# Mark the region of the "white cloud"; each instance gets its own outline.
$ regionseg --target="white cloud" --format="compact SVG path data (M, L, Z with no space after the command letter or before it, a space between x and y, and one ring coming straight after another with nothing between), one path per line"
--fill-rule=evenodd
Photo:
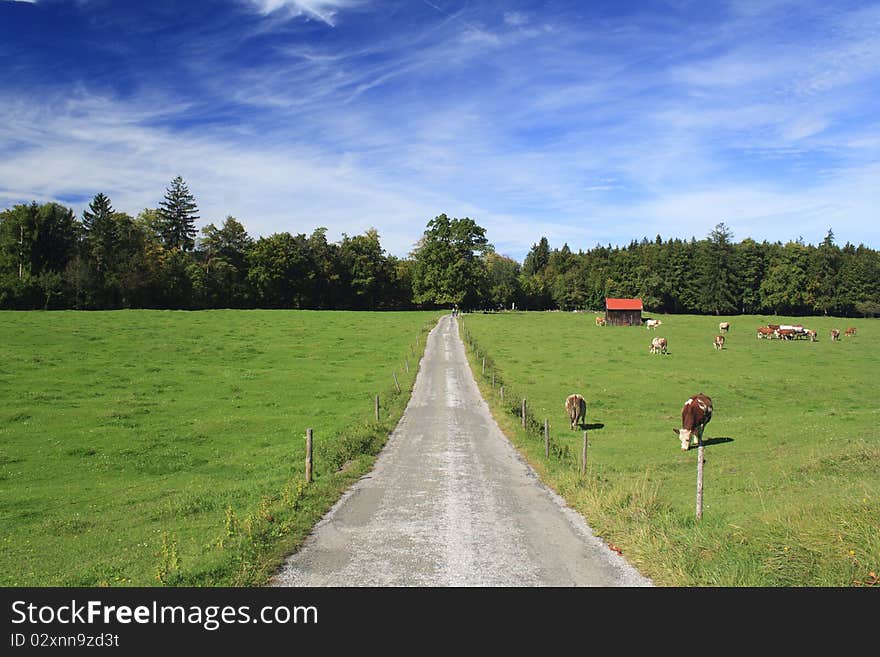
M280 231L305 232L324 225L331 240L376 226L386 247L398 256L408 253L430 219L440 213L475 218L502 253L520 259L541 235L575 250L647 237L704 237L719 220L731 225L737 238L821 240L830 224L839 240L879 244L876 182L880 125L851 119L871 109L874 49L855 25L847 27L842 38L780 51L772 42L746 38L743 24L698 44L698 29L672 39L636 24L626 33L557 21L553 34L526 34L524 16L485 13L474 3L452 15L427 1L429 20L417 29L389 29L376 39L366 25L386 27L384 15L365 19L353 39L342 25L331 39L278 41L270 65L226 69L211 57L186 61L199 87L181 103L140 91L128 102L65 91L66 103L45 96L16 103L0 96L5 115L0 127L0 163L0 204L80 196L108 193L117 208L133 213L158 203L172 177L183 174L200 205L203 224L234 214L254 236ZM256 11L327 16L354 3L248 0ZM174 128L176 117L191 127L214 103L231 119L226 127ZM688 43L685 53L668 49L677 42Z
M173 176L183 175L200 206L201 225L220 222L228 214L236 216L254 237L282 231L310 232L319 226L327 226L330 239L340 239L343 232L353 235L377 226L385 248L400 256L407 254L422 230L415 230L441 211L429 214L443 202L429 192L378 176L343 156L328 155L314 148L241 142L204 134L182 134L151 126L156 116L107 98L81 97L38 110L11 101L2 103L8 110L6 123L0 127L0 151L15 149L16 157L0 159L0 207L33 200L46 201L79 196L86 197L72 208L80 214L96 192L109 195L116 209L135 215L144 208L157 206Z
M334 17L338 11L360 4L359 0L243 0L248 4L254 6L262 15L268 15L282 10L293 16L304 15L317 19L331 26L335 26Z

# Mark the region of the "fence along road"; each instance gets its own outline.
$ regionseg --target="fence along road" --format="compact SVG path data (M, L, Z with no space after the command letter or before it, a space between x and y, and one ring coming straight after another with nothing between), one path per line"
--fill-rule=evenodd
M595 536L582 518L544 485L500 431L477 387L467 363L455 320L447 315L431 331L410 402L370 474L353 486L317 525L298 551L289 557L270 582L274 586L648 586L652 584Z

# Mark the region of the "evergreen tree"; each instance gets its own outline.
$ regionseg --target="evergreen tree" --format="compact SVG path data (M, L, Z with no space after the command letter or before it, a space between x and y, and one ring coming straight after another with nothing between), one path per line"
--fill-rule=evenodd
M839 248L834 244L834 236L830 227L822 243L814 252L811 265L808 286L809 301L813 309L826 315L836 310L837 305L836 292L838 271L840 267L841 256Z
M534 276L544 271L549 263L550 257L550 248L547 238L543 236L537 244L533 244L523 263L523 273L527 276Z
M809 305L807 301L807 271L809 264L809 254L807 248L799 239L775 251L770 265L760 287L763 306L774 314L802 314L809 311Z
M83 211L83 255L92 274L92 288L90 298L99 307L105 308L114 305L108 299L107 289L108 279L114 268L117 251L117 223L114 219L114 211L109 198L102 193L98 193L93 199L88 210Z
M197 207L194 196L190 192L181 175L172 180L171 185L167 190L164 198L159 207L162 223L160 228L164 245L169 250L178 249L184 251L190 251L194 248L196 235L195 220L199 219Z
M88 210L83 211L83 227L87 234L90 232L99 224L108 221L114 211L109 198L102 193L97 193L91 202Z
M759 244L750 238L735 246L733 259L737 289L737 295L740 305L740 313L758 313L761 309L761 296L759 291L761 283L764 277L765 267L765 253L768 247L766 243Z
M699 272L701 293L699 301L701 310L719 315L737 311L736 288L734 279L732 233L723 222L717 224L700 250Z

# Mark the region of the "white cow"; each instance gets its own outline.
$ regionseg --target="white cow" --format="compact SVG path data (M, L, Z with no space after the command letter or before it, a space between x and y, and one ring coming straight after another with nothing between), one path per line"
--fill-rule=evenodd
M653 354L659 353L663 354L667 354L667 342L666 338L660 337L654 337L652 341L649 351Z

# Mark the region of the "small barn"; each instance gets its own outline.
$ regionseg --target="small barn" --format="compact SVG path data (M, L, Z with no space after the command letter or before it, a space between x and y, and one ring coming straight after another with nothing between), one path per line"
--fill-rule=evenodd
M606 298L605 318L608 325L621 326L641 326L643 305L641 299L611 298Z

